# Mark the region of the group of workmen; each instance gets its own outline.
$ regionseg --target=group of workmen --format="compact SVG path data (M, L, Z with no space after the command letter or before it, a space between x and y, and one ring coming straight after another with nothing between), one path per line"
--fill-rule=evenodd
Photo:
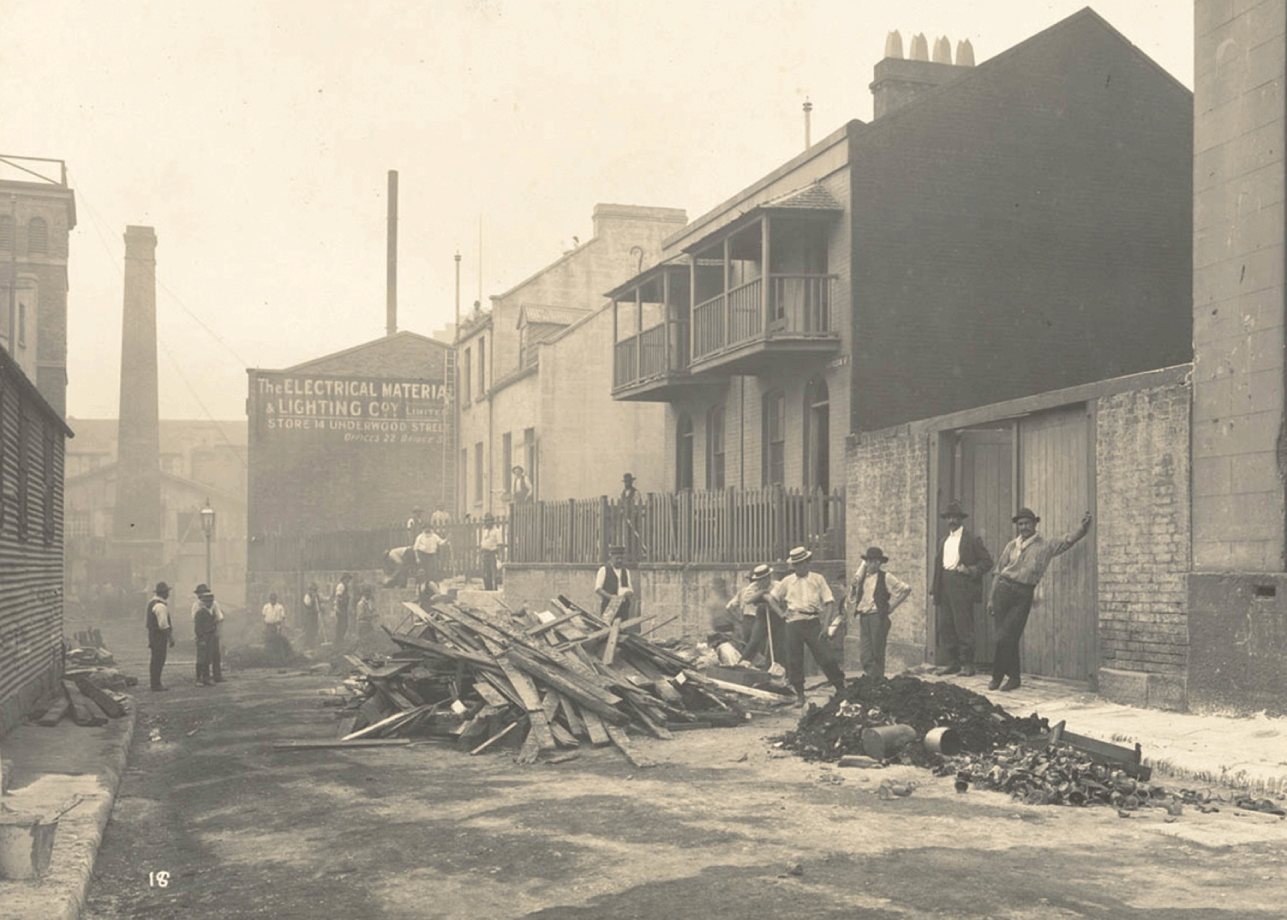
M221 637L224 614L209 586L203 583L196 587L191 611L197 655L196 668L196 681L201 687L223 682L221 646ZM146 624L150 654L150 689L158 692L168 690L160 681L169 650L175 646L174 626L169 599L172 589L165 581L157 583L152 597L146 606Z
M837 692L845 687L845 674L829 640L853 619L859 634L862 672L879 680L885 677L886 646L893 614L911 593L912 587L885 568L890 558L876 545L865 550L839 611L826 577L811 569L812 554L806 547L793 548L786 559L792 571L775 582L771 565L760 564L747 574L747 584L726 604L735 616L743 647L741 664L750 664L764 652L770 664L784 664L787 681L796 694L796 706L804 706L804 648L808 649ZM1017 532L998 558L986 609L995 622L996 640L989 690L1012 691L1021 686L1020 642L1029 616L1036 587L1053 558L1069 550L1088 533L1093 518L1087 512L1075 532L1048 542L1035 531L1040 518L1026 506L1011 518ZM937 674L975 676L975 608L983 599L983 579L995 563L980 537L963 526L968 515L959 501L951 501L940 515L948 531L938 544L931 586L947 660ZM625 547L612 546L608 565L598 570L595 587L603 612L614 595L626 598L618 617L631 616L635 591L624 561Z

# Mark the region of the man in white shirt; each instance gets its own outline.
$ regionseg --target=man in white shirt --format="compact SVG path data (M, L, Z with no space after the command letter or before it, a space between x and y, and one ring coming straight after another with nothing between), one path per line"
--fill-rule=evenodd
M168 600L171 588L162 580L156 586L153 597L148 602L146 620L150 653L150 686L152 691L164 691L168 689L161 684L161 674L168 655L168 649L174 647L173 627L168 608Z
M484 525L480 538L480 554L485 591L496 591L497 581L497 566L498 554L503 543L503 535L502 530L495 522L494 516L489 513L484 516Z
M286 618L286 611L284 605L280 604L277 596L274 592L269 594L269 599L262 609L262 614L265 626L266 642L277 636L281 636Z
M633 606L634 591L632 579L624 562L625 546L613 545L608 548L609 556L608 564L600 567L596 573L595 592L600 599L600 614L605 611L613 597L621 597L625 599L618 609L617 619L622 620L630 618L629 612Z
M825 616L828 622L836 615L834 597L824 576L811 570L812 553L804 547L797 547L790 552L787 560L794 570L774 587L769 596L786 609L786 666L788 683L795 689L797 708L805 705L804 682L804 647L808 646L814 658L838 693L844 691L845 681L844 673L821 634L821 618Z
M447 540L433 530L431 525L426 525L421 534L417 537L413 547L415 558L419 567L424 569L431 580L438 582L441 578L439 563L439 552L442 546L446 545Z

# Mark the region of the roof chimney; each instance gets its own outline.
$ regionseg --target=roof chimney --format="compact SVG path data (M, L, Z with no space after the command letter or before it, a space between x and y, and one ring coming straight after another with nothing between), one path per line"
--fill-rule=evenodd
M952 63L951 42L947 37L941 37L935 41L933 61L930 60L928 41L922 32L911 39L909 58L903 60L900 34L896 31L890 33L886 40L885 57L874 67L874 78L870 86L873 96L873 112L875 118L879 118L906 105L927 90L952 81L974 65L973 49L967 39L958 44L956 65Z

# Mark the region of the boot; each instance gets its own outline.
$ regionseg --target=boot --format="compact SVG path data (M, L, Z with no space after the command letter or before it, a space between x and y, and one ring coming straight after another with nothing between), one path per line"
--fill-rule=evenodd
M993 677L988 686L988 690L993 691L999 690L1001 686L1001 679L997 677Z
M806 698L803 689L797 688L795 692L796 696L794 708L803 708L806 704Z
M1019 689L1021 685L1020 680L1014 677L1010 677L999 689L1003 692L1007 692Z

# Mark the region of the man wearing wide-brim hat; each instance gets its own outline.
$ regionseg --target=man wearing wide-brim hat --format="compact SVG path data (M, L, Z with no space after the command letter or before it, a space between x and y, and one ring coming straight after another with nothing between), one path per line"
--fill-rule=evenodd
M741 614L743 636L746 643L742 655L742 662L749 665L758 654L767 650L771 665L779 662L786 649L785 624L770 594L776 585L773 581L771 567L765 563L757 566L747 575L747 583L728 603L726 608L730 613Z
M168 654L168 649L174 647L173 626L168 604L171 588L165 581L157 582L153 596L148 602L146 612L146 623L150 655L150 690L158 692L168 690L161 684L161 676Z
M1020 688L1020 644L1030 611L1036 587L1053 558L1067 551L1088 534L1092 521L1091 513L1086 512L1077 530L1057 540L1047 542L1035 531L1040 519L1030 508L1021 507L1011 520L1016 525L1016 537L1009 542L1000 556L988 606L989 613L997 620L996 646L990 690L1011 691Z
M867 549L855 574L850 593L854 615L858 621L860 644L860 659L865 675L875 679L885 678L887 640L891 625L890 616L911 594L911 586L883 568L889 559L879 547L873 546Z
M215 646L218 641L218 623L214 609L215 603L214 594L205 583L198 585L194 592L197 599L192 610L197 657L196 664L196 679L198 684L202 686L212 685L211 668L214 658Z
M946 664L938 673L942 675L961 673L967 677L974 676L975 627L974 606L983 600L982 577L993 566L993 560L980 538L963 524L968 515L959 501L952 500L940 514L948 528L948 533L939 543L930 593L939 613L940 633L947 656Z
M789 553L787 561L792 567L792 573L785 576L768 596L785 608L787 681L796 692L796 707L805 705L804 684L804 647L808 647L816 661L838 692L843 692L845 684L844 673L822 635L822 617L829 623L835 616L835 601L825 577L811 570L812 553L806 547L797 547Z

